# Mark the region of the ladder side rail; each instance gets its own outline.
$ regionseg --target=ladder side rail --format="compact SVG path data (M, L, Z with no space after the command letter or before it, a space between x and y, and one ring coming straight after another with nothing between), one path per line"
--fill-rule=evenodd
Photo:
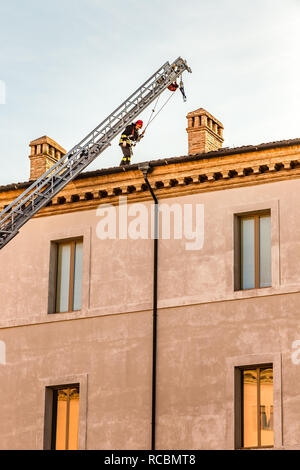
M104 120L92 131L80 142L76 145L65 155L59 160L46 172L40 177L29 187L15 200L6 207L4 211L9 211L15 204L23 199L24 195L30 193L34 188L38 186L41 181L50 173L56 168L60 166L60 163L65 161L66 157L70 154L75 151L77 153L83 149L81 146L89 137L92 137L94 132L101 132L97 130L105 124L108 119L128 103L128 101L138 93L141 88L145 86L158 74L167 67L170 67L168 62L167 62L161 67L142 85L114 111ZM0 219L3 214L2 210L0 214Z
M98 130L101 125L104 125L107 120L112 116L120 109L127 104L129 100L139 92L141 88L146 86L153 78L156 78L154 82L150 83L149 87L147 89L157 83L157 79L156 75L163 70L170 72L171 67L167 61L162 67L161 67L142 85L110 115L96 127L94 131L87 135L80 143L75 146L65 155L58 161L46 172L39 178L28 188L14 201L6 207L6 211L10 210L13 205L24 197L25 194L29 193L43 181L46 176L53 171L63 163L62 168L63 170L65 160L74 150L77 153L84 148L80 146L91 136L93 139L93 132L101 133ZM164 85L160 87L160 94L172 81L175 77L169 77L166 81ZM119 114L114 118L119 119L124 110L121 110ZM152 100L147 103L148 106L153 100L157 96L154 96ZM86 143L91 143L92 138L91 140ZM129 113L133 112L132 108ZM3 211L0 214L1 217ZM137 99L139 98L137 95ZM126 125L126 121L124 124Z
M163 92L172 81L179 76L186 70L191 71L179 57L181 67L177 71L167 63L157 71L166 67L167 78L165 75L163 85L157 86L157 72L150 78L156 77L155 81L142 90L142 87L150 81L149 79L134 93L131 96L137 95L131 104L135 107L126 112L127 99L117 110L121 110L116 117L116 110L102 123L108 122L97 141L94 140L102 132L98 130L100 125L96 129L96 134L91 133L79 144L74 147L65 155L51 168L37 180L2 212L1 211L0 215L12 208L12 213L8 214L2 221L3 222L10 218L12 229L9 233L13 236L13 230L19 219L23 217L24 220L19 221L18 229L31 217L43 207L87 166L101 153L109 146L111 141L119 131L120 127L120 120L125 125L144 109L158 96ZM30 212L25 216L24 211L20 210L31 198L31 207L24 209ZM87 150L87 154L79 158L78 153ZM92 138L82 147L80 144L84 143L91 134ZM63 173L64 177L58 175L68 166L67 172ZM7 233L7 230L1 229L2 222L0 225L0 233ZM70 160L67 158L75 149L76 153L71 156ZM46 185L49 185L40 194L39 191ZM60 182L53 180L56 178L61 178ZM148 91L148 95L142 96L145 91ZM38 187L35 193L33 187ZM123 104L125 110L121 109ZM88 150L85 148L90 146ZM14 214L17 216L15 220ZM112 123L116 121L114 125Z
M44 207L49 201L44 198L40 196L41 200L34 205L25 208L25 211L28 210L28 213L18 213L19 218L17 218L11 222L11 228L7 227L4 229L0 229L0 250L4 246L18 233L20 228L31 218ZM62 188L61 185L58 185L51 194L50 200L61 191ZM66 179L66 181L63 185L63 187L73 180L74 176L73 175ZM109 146L107 143L101 150L102 153L105 149ZM82 170L80 167L76 173L76 177ZM3 239L3 234L8 233L8 236ZM87 161L84 167L89 165L90 161ZM15 226L17 225L17 231Z
M72 171L69 175L65 175L64 179L60 181L56 181L57 184L49 185L42 194L36 193L30 193L25 199L21 201L19 205L12 209L12 210L0 224L0 234L9 230L14 232L16 224L20 228L27 220L38 212L42 208L71 181L87 166L101 153L109 146L109 143L105 143L91 158L86 160L84 166L78 159L77 166L78 168ZM29 205L20 211L20 207L29 202ZM50 177L55 179L55 174ZM20 220L24 217L24 221ZM7 222L5 226L4 222Z
M174 75L166 79L165 83L159 87L156 85L157 90L153 89L149 89L149 94L144 97L138 97L134 108L127 112L123 118L122 116L126 110L121 110L117 116L114 116L114 118L119 120L117 123L118 125L118 131L120 127L119 124L121 118L126 127L127 122L123 120L127 113L131 114L129 121L138 114L142 111L164 91L169 85L176 77L182 73ZM111 123L110 125L106 126L105 130L101 131L105 132L107 128L112 129ZM146 101L146 106L142 106L144 101ZM98 134L102 133L99 130Z
M78 156L78 151L82 151L83 148L78 144L65 155L57 162L45 173L39 178L13 202L5 208L5 211L9 211L16 203L20 202L23 204L27 202L28 198L24 198L25 194L30 194L34 188L38 188L38 185L40 190L47 182L46 178L48 174L55 171L56 168L60 172L69 163L67 160L68 154L76 149L76 153L73 158ZM136 97L136 103L133 109L129 110L122 118L126 127L127 123L124 119L127 113L131 114L129 121L144 109L143 102L145 100L147 100L147 106L160 94L161 94L168 85L175 77L169 77L164 84L157 88L156 94L154 88L143 98L141 98L139 102L139 96ZM117 116L110 115L109 118L114 117L114 120L119 120L124 112L122 109ZM91 144L95 143L93 138L86 144ZM106 128L111 128L111 126L106 126ZM107 119L102 122L106 123ZM152 99L151 96L152 91L153 93ZM102 133L98 130L98 134ZM1 214L3 217L3 210ZM127 100L123 103L126 104ZM72 160L70 158L70 163ZM114 136L111 136L112 139ZM40 186L41 181L42 185ZM118 128L119 131L119 125Z
M119 131L118 121L108 132L111 131L111 135L105 135L107 145L103 145L103 140L104 136L97 141L88 153L88 157L84 165L80 164L81 163L77 156L79 154L73 155L73 160L78 159L73 163L72 160L66 161L66 156L62 157L63 163L60 167L58 162L35 182L36 191L32 192L27 191L28 195L24 198L25 192L20 195L16 200L12 202L10 206L16 206L14 207L7 207L6 210L11 209L10 213L1 221L0 228L0 232L5 231L1 228L8 219L12 219L9 223L14 227L19 219L13 220L14 214L22 215L21 207L28 202L31 202L32 206L31 215L32 216L42 207L48 203L47 193L50 191L50 198L52 198L59 192L87 166L101 153L110 145L109 143ZM53 178L57 177L57 172L61 172L68 165L70 166L69 177L66 175L65 179L56 185L56 189L54 190ZM138 103L129 113L136 115L140 112L141 108ZM44 203L37 206L34 203L34 196L36 194L37 198L44 198ZM52 180L50 186L44 190L42 194L39 193L43 186L47 185L50 181ZM151 103L156 97L156 95L149 96L149 101L147 101L147 105ZM49 172L50 174L52 169L52 173L49 178L45 179L45 178ZM95 145L99 146L99 144L102 144L100 148L95 150ZM55 166L59 167L56 172L53 172ZM74 163L78 168L79 169L74 168ZM156 94L160 94L162 90ZM40 181L42 185L38 185ZM127 120L130 122L131 118Z
M45 198L47 194L39 195L39 190L43 187L41 186L40 186L37 191L34 191L24 196L24 193L22 194L14 201L9 205L13 207L11 207L9 213L7 213L5 217L0 221L0 234L1 232L3 227L7 223L9 223L9 220L12 216L14 214L24 213L24 212L27 208L28 207L23 208L29 201L29 204L34 197L35 196ZM53 181L51 182L51 177L50 176L50 180L48 177L47 183L49 186L49 190L53 192ZM7 208L4 210L6 211L9 209ZM58 182L57 180L56 187ZM18 201L16 204L17 199ZM48 201L47 199L46 204ZM45 189L43 192L44 193Z
M103 126L109 117L117 112L135 96L140 90L143 87L149 82L153 80L157 75L160 72L166 69L170 66L168 62L167 62L162 66L147 80L133 93L122 103L105 119L93 130L77 145L80 145L86 141L93 133L99 129L99 127ZM76 148L74 146L74 149L71 149L70 152Z
M75 168L75 176L87 166L104 150L110 145L109 143L102 148L103 144L104 144L103 140L104 136L108 142L112 140L119 132L119 121L117 121L115 125L111 127L108 132L101 136L99 138L95 143L95 146L98 146L102 144L101 148L95 152L93 146L88 155L86 161L83 167L77 172ZM148 101L143 105L143 100L137 103L134 109L130 110L130 118L124 122L125 125L131 122L131 119L135 117L157 98L169 85L174 79L174 73L166 79L165 83L157 88L156 93L151 92L144 98ZM175 73L175 78L180 75L181 75L182 71ZM120 117L119 116L115 116L116 119ZM80 164L80 159L78 163Z
M19 202L23 205L25 203L30 199L31 192L34 188L38 188L40 190L48 183L48 179L46 179L49 173L54 172L54 177L58 170L58 172L62 171L73 159L78 157L78 151L82 151L84 148L78 145L72 149L76 149L76 153L69 161L67 160L68 154L72 152L72 150L65 155L57 162L44 174L39 178L25 191L14 201L10 205L6 207L5 211L8 211ZM128 121L124 119L126 114L122 117L125 127L130 120L143 110L147 106L158 96L162 93L167 86L174 80L174 76L169 76L165 81L163 85L156 87L156 93L154 88L143 98L141 98L139 102L139 97L136 98L136 104L134 108L129 111L130 117ZM124 112L122 109L117 116L113 116L115 120L119 120ZM117 125L117 129L109 139L112 139L119 130L118 121L115 125ZM91 161L89 158L88 164L100 154L98 153ZM86 144L96 143L95 141L91 140ZM143 106L143 101L146 100L146 106ZM29 194L28 198L24 198L25 194ZM112 126L107 126L111 130ZM107 119L102 122L106 123ZM103 134L99 139L103 138ZM124 104L128 103L125 100ZM99 130L98 134L102 133ZM0 215L3 215L3 210ZM111 118L112 114L108 117Z
M32 191L42 183L47 181L46 177L58 167L59 167L66 157L66 155L65 155L58 161L48 170L41 176L36 180L22 193L3 210L0 214L0 218L2 217L5 212L10 210L15 204L20 202L21 201L27 201L26 195L31 194Z
M157 75L162 76L163 72L169 74L174 72L168 62L167 62L161 67L142 85L128 98L117 108L104 120L92 131L78 144L78 146L83 144L88 138L93 136L94 133L98 133L101 126L104 126L105 123L120 110L125 106L129 107L127 103L135 105L136 103L129 101L137 95L135 99L138 98L142 88L145 87L148 89L152 86L156 84L158 78ZM75 150L77 146L70 150L70 153ZM172 78L169 82L169 85L172 81ZM177 59L174 64L179 60ZM150 82L148 86L148 82Z
M168 78L164 84L157 88L156 93L154 89L147 95L141 101L136 104L135 108L130 111L131 116L133 112L133 118L135 117L141 112L163 92L169 85L173 80L174 82L174 76L172 76ZM109 130L112 130L115 135L119 132L119 122L118 122ZM131 118L126 122L125 120L124 125L126 125L129 121L130 123ZM146 106L142 104L145 99L146 101ZM116 118L120 119L120 116L116 116ZM181 74L182 73L178 73L177 76ZM100 136L99 141L101 138ZM98 141L94 142L97 143ZM121 112L120 115L122 114ZM114 137L109 137L112 138Z

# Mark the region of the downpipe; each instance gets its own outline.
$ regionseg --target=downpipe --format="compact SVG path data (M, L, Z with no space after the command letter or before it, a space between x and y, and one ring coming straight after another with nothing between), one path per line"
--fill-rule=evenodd
M150 167L149 163L139 164L139 169L142 171L144 179L154 201L154 248L153 271L153 327L152 362L152 409L151 432L151 450L155 450L156 446L156 401L157 379L157 298L158 276L158 205L158 200L149 181L147 175Z

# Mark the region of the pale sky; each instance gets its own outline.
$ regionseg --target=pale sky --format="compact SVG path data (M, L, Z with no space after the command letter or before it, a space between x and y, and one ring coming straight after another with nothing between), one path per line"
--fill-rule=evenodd
M224 147L235 147L300 137L300 93L299 89L300 63L299 58L300 36L300 0L156 0L48 0L0 0L0 83L5 85L5 104L0 104L0 150L1 162L0 185L29 180L29 142L46 134L68 150L81 140L161 66L167 61L171 62L179 56L187 60L194 73L184 75L185 89L188 99L185 104L179 91L150 126L144 139L135 148L132 163L187 154L186 114L202 106L224 124ZM110 147L89 166L86 171L120 165L121 154L117 137ZM140 116L146 123L151 113L152 105ZM162 103L169 97L167 90L160 99Z

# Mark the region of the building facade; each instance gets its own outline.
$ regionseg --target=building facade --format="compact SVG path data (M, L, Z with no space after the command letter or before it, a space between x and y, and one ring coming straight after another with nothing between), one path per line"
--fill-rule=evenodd
M20 233L0 253L0 389L0 449L150 449L153 436L153 397L155 392L155 449L234 449L253 448L300 449L300 397L297 390L300 379L300 224L298 214L300 199L300 139L234 148L223 148L223 125L201 107L188 115L189 152L187 156L150 161L148 178L159 202L160 226L158 245L158 289L155 386L153 391L153 278L154 274L153 201L138 165L82 173L21 229ZM46 136L31 142L31 179L35 179L66 152L54 141ZM0 186L0 210L17 197L31 182Z

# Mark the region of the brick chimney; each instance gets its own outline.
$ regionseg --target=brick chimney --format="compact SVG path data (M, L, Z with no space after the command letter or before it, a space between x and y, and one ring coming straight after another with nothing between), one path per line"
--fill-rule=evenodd
M44 173L54 165L60 158L68 152L53 140L46 136L44 136L32 141L29 145L31 148L31 153L29 157L30 161L30 180L36 180Z
M191 154L202 153L217 150L222 147L223 141L223 124L215 118L203 108L200 108L187 114L188 124L187 132L188 134L188 153Z

